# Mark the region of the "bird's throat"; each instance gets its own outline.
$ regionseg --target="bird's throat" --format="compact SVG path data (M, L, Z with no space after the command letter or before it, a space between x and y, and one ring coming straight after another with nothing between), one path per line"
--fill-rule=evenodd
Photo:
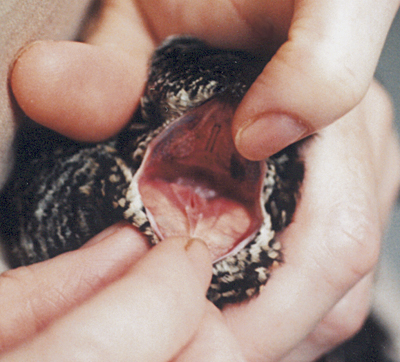
M195 236L204 239L208 245L214 261L220 260L232 252L246 245L254 236L263 221L263 214L260 197L265 171L265 163L250 161L242 157L235 148L231 131L231 123L235 107L217 100L210 100L201 106L187 113L175 121L164 131L152 141L148 148L141 167L136 175L140 194L153 228L161 239L171 236Z

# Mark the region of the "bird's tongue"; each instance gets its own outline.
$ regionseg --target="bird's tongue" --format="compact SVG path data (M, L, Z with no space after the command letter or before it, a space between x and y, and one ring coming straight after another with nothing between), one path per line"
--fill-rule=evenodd
M261 209L260 195L265 171L263 162L253 162L245 159L236 151L231 134L231 123L234 110L233 106L224 104L216 100L212 100L182 116L151 142L141 167L137 174L139 190L153 228L161 239L172 235L199 237L206 241L215 261L243 247L254 235L261 226L263 215Z

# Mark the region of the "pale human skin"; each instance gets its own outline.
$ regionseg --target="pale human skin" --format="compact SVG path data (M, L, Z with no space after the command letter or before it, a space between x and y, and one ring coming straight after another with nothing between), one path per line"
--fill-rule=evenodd
M33 1L19 0L2 0L0 4L0 19L1 23L0 38L0 131L1 138L0 147L0 189L6 180L12 165L11 149L18 119L20 115L16 110L15 103L10 94L8 79L11 66L16 58L16 54L25 46L34 40L51 38L57 40L70 39L76 36L80 29L80 25L86 13L90 0L72 0L67 2L62 0L37 0Z
M397 191L400 177L398 144L393 134L391 106L386 93L371 78L386 33L398 4L394 1L376 3L331 1L328 6L316 1L297 2L288 43L282 46L258 83L252 88L236 114L234 134L243 133L237 148L250 158L262 158L291 142L269 119L271 131L258 133L259 147L251 147L239 125L271 112L289 114L307 126L307 132L321 130L304 148L307 172L294 223L279 237L285 247L285 263L278 269L259 297L246 304L227 308L221 313L204 298L211 271L208 253L202 242L180 238L167 240L151 250L131 226L119 225L103 233L84 248L36 265L8 272L0 278L1 309L11 312L0 315L0 345L5 351L0 360L85 361L310 361L350 336L359 328L369 309L369 295L382 232ZM175 21L166 10L175 8L170 1L153 6L151 1L141 3L141 11L150 19L146 28L130 0L106 1L102 15L85 38L89 44L44 42L33 45L20 56L11 77L11 86L18 102L24 111L38 122L78 139L89 140L103 139L119 130L134 111L145 76L145 63L155 44L169 33L190 32L221 45L261 49L270 28L260 27L263 7L257 2L250 2L237 12L228 12L234 2L227 2L223 13L209 9L216 2L182 2L177 9L191 8ZM283 42L292 16L292 6L289 11L271 8L267 10L275 27L276 47ZM202 6L219 20L207 18L197 22L193 14L201 14ZM168 15L165 24L155 15L149 15L152 9ZM347 29L346 37L333 38L336 27ZM348 21L355 17L360 23L353 35ZM317 38L306 29L321 29ZM350 52L359 46L363 52ZM360 47L367 38L368 46Z

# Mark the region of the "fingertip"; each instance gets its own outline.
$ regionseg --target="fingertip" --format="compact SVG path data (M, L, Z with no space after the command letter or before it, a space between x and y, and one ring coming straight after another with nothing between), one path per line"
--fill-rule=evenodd
M281 113L269 113L258 118L252 122L245 123L242 127L237 130L234 137L236 146L239 152L245 157L251 160L263 160L291 144L311 133L307 126L298 120L288 115Z
M352 110L364 97L371 82L382 43L381 34L378 29L371 33L368 18L376 19L376 12L381 10L370 6L361 18L357 16L361 5L332 3L328 6L317 1L301 3L295 9L287 40L274 55L251 87L239 106L234 119L233 129L237 147L242 154L252 159L259 159L279 151L289 144L304 136L325 128ZM291 115L295 121L290 128L287 122L283 122L284 126L280 125L282 117L275 124L269 115ZM246 141L244 128L251 122L255 127L246 129L250 137ZM363 19L359 26L349 26L355 18ZM388 19L386 14L378 20L383 25ZM304 135L298 127L302 125L307 126ZM263 126L253 121L263 119ZM243 136L240 143L237 135ZM342 12L348 5L348 12Z
M118 132L130 119L138 103L143 88L146 71L146 59L136 59L124 53L83 43L64 41L41 41L33 43L22 52L16 61L11 73L10 82L13 93L18 104L28 117L45 126L74 139L89 141L99 141L109 137Z

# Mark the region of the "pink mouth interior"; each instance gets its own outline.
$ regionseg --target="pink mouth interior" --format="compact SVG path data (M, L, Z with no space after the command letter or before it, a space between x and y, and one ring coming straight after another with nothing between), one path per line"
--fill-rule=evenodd
M137 174L139 190L153 228L161 239L171 236L183 236L200 237L206 242L215 261L246 244L260 228L263 218L260 201L260 193L265 172L264 163L248 161L236 151L231 134L231 121L235 107L213 100L184 115L151 142L141 167Z

